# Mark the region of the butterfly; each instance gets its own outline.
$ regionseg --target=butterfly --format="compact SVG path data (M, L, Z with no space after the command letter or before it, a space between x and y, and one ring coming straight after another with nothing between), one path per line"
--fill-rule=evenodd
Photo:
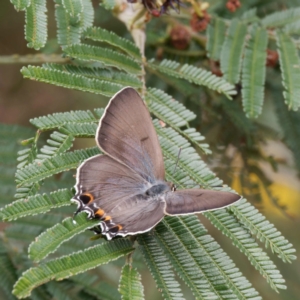
M239 195L230 192L216 191L196 188L192 189L177 190L174 184L165 181L165 170L161 147L148 110L139 94L132 87L126 87L113 96L109 102L99 122L95 138L98 146L103 153L92 157L84 161L78 168L76 178L75 195L71 200L79 205L77 212L85 211L89 217L98 219L102 234L109 240L117 236L133 235L149 231L167 215L182 215L198 213L228 206L240 199Z

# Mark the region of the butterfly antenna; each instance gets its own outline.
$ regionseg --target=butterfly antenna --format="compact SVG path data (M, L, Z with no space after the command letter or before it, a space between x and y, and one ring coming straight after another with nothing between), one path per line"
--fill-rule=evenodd
M177 167L181 152L182 149L180 147L179 150L176 163L174 169L173 173L174 175Z

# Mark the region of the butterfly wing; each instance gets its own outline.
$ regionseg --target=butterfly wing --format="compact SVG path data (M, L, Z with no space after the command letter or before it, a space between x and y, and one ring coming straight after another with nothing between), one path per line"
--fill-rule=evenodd
M72 200L76 202L79 207L78 211L86 211L90 217L99 218L99 224L102 229L102 233L106 235L109 240L117 235L122 236L133 234L141 233L149 230L157 224L164 216L165 203L163 199L159 199L147 196L145 192L152 185L131 169L123 164L106 155L97 155L87 160L78 168L77 173L76 194Z
M184 190L179 190L174 192L170 192L166 193L165 202L166 200L166 208L165 213L169 215L181 215L197 213L227 207L242 198L238 195L230 192L217 191L200 189L188 189Z
M101 149L110 156L129 167L149 182L153 182L158 179L164 180L164 166L162 153L156 133L149 113L142 99L139 95L133 88L127 87L118 92L110 101L100 121L96 136L96 141Z

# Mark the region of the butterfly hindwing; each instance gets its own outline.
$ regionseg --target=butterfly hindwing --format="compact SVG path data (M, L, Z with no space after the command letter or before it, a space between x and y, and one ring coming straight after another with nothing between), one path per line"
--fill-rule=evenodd
M144 193L151 187L151 184L145 180L138 174L126 166L106 155L97 155L87 160L79 167L77 175L76 194L73 199L79 204L80 210L86 211L90 217L99 218L100 225L102 229L102 233L106 235L108 239L118 235L124 236L128 234L134 234L146 231L150 229L162 219L164 215L165 201L148 196Z

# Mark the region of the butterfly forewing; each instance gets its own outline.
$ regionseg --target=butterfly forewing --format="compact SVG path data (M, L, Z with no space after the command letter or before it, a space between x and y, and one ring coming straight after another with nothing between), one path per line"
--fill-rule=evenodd
M182 215L196 213L222 208L230 205L240 199L239 195L229 192L218 191L199 189L187 189L185 190L178 190L174 192L170 192L166 193L165 202L166 200L166 209L165 213L169 215Z
M143 101L137 92L131 88L124 88L111 99L99 123L96 139L99 146L105 153L131 168L145 179L152 182L156 179L164 180L164 167L162 153L156 133L149 113Z
M152 201L151 197L146 197L145 192L151 185L139 175L126 166L106 155L97 155L84 162L80 167L77 175L76 194L73 199L81 206L81 210L85 211L92 217L99 218L100 224L102 231L109 239L116 235L124 235L147 231L162 219L164 215L164 209L165 203L162 201Z

